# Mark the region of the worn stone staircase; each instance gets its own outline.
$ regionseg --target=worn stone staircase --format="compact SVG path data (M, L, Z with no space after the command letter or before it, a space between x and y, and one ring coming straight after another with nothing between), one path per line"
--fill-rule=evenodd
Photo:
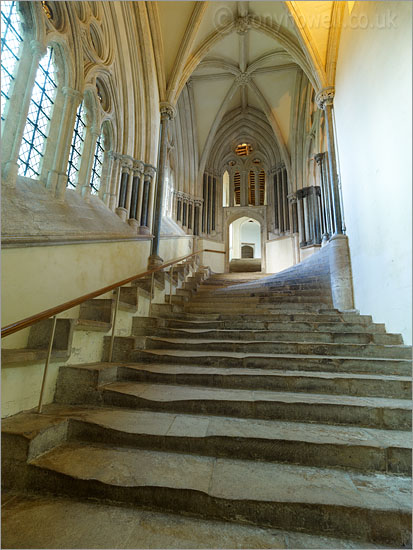
M152 317L134 317L131 336L115 338L114 363L70 365L60 369L55 402L40 416L27 412L3 422L3 474L8 488L108 501L235 523L355 540L353 547L411 547L411 348L404 345L400 335L387 333L384 326L355 311L339 312L333 308L326 266L307 262L272 277L257 273L213 275L199 285L191 281L169 302L152 306Z

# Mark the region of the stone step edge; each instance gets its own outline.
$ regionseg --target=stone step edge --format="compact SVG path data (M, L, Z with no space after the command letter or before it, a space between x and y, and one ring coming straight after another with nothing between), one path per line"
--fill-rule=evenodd
M273 527L294 528L308 532L324 534L335 532L341 536L350 536L377 542L404 544L410 527L411 514L409 510L393 504L382 505L379 509L359 504L342 504L319 498L320 502L308 502L304 499L283 499L280 494L278 499L270 500L263 497L254 500L250 492L246 498L233 497L228 490L222 489L215 494L211 486L206 492L199 486L179 486L179 480L174 479L173 483L136 482L134 486L111 485L103 480L84 478L48 467L48 460L58 453L54 450L33 461L29 469L28 475L30 487L41 492L59 489L60 493L89 498L94 497L124 502L154 506L158 508L189 513L232 521L247 522ZM238 465L234 472L235 462L228 459L220 459L220 466L224 461L228 466L231 461L230 471L235 482L228 486L238 486L238 477L242 477L242 465ZM162 458L159 453L142 451L143 463L151 462L157 456L158 462L164 460L169 463L168 453L162 453ZM74 447L67 455L81 458L82 453ZM110 461L115 465L124 459L126 450L120 450L118 460ZM278 475L273 474L275 478L283 477L284 468L278 467ZM178 462L186 460L186 455L180 455ZM264 464L267 468L260 467L264 471L271 471L268 464ZM93 453L97 456L103 452L99 449ZM88 448L88 456L91 449L97 446Z

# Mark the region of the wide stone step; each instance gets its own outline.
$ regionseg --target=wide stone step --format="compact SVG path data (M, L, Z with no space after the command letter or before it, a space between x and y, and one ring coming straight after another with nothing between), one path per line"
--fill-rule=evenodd
M118 380L133 380L141 382L169 384L177 384L224 388L238 388L243 389L325 393L329 394L362 396L393 397L403 399L411 399L411 378L407 377L379 375L366 375L350 373L338 373L278 370L274 369L209 367L182 365L160 364L136 364L118 367Z
M355 323L367 325L373 324L371 316L361 315L357 313L341 313L337 311L329 309L321 312L314 312L290 310L284 308L280 311L274 310L263 309L254 314L227 313L211 312L202 314L183 311L170 311L164 303L160 306L162 311L156 313L156 316L164 319L168 319L192 321L258 321L287 322L291 321L325 323L336 323L340 322ZM153 304L153 309L159 305Z
M324 424L347 425L385 429L408 430L412 424L411 412L412 408L410 400L316 394L212 388L140 383L136 382L113 382L101 386L104 404L111 406L194 414L208 414L258 419L319 422Z
M293 313L307 312L318 313L322 313L323 309L318 301L314 303L306 302L296 303L298 302L278 303L264 303L246 304L237 302L231 303L219 302L215 303L211 302L203 304L199 304L191 301L183 305L183 311L202 314L213 313L229 314L230 313L237 315L244 314L257 314L278 312Z
M200 331L204 329L211 330L228 330L271 331L314 332L319 331L325 333L341 333L350 334L355 333L370 334L374 335L374 340L380 336L390 336L385 333L385 328L383 324L348 323L340 321L328 323L289 321L280 321L248 319L224 320L210 320L200 321L182 318L183 319L173 319L150 317L135 317L133 320L133 334L142 334L139 331L149 328L158 328L185 329ZM402 343L402 336L392 334L391 337L397 339L397 343Z
M216 305L222 302L226 304L239 304L241 299L244 305L251 304L264 304L283 303L296 302L300 303L304 302L326 304L331 304L331 297L323 294L279 293L270 293L256 296L253 292L247 293L238 293L233 295L228 293L224 294L216 293L205 296L197 293L190 302L198 305L210 303Z
M73 408L69 411L65 408L54 406L45 410L54 423L54 416L62 415L70 417L70 439L101 443L118 447L123 446L163 451L194 453L210 456L287 463L330 468L349 468L361 471L377 471L404 474L411 474L411 441L406 439L406 432L399 431L263 420L256 420L214 416L173 414L149 411L137 411L105 408L97 409Z
M207 353L211 351L227 351L243 353L257 353L316 355L320 356L365 357L401 359L411 359L411 346L394 345L360 344L318 343L296 342L278 342L237 340L214 340L206 338L199 339L147 337L145 347L149 349L162 349L201 350Z
M276 464L153 451L109 448L98 444L88 445L74 442L65 444L46 453L31 462L30 473L30 485L33 490L58 492L72 496L104 499L131 504L137 504L207 517L303 531L352 537L399 546L406 542L410 525L410 478L377 474L353 473L281 464Z
M196 339L202 337L215 340L235 340L285 342L310 342L343 343L368 344L370 343L388 345L395 345L403 343L401 336L397 334L358 332L332 332L317 330L308 331L302 330L294 330L295 326L288 330L254 329L255 330L239 329L234 330L226 329L221 329L217 330L210 328L164 328L156 327L151 330L148 328L134 329L134 335L150 335L167 338Z
M254 549L271 548L306 549L313 548L331 550L354 548L363 549L385 549L390 547L378 544L299 532L214 520L149 510L117 504L97 503L93 501L82 501L75 498L54 497L49 495L17 495L10 493L4 494L2 514L8 528L3 530L2 539L5 548L28 548L35 543L37 548L68 548L69 545L86 548L100 547L111 548L203 548L207 546L214 548L249 548ZM50 508L59 518L59 531L54 523L41 520L49 518ZM38 530L39 518L42 523L42 530ZM24 532L20 528L21 524L26 526Z
M326 372L347 372L365 374L387 374L405 376L412 376L412 366L411 361L403 360L372 358L367 357L359 358L289 354L244 353L211 351L207 352L202 351L174 349L147 349L145 350L133 350L129 355L128 360L135 362L158 362L191 365L195 364L204 366L227 367L266 368L278 369L318 371L322 370Z

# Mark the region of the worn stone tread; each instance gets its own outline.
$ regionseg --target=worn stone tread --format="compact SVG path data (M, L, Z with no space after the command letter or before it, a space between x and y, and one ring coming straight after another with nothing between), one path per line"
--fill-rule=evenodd
M40 468L52 470L81 480L92 479L109 485L131 487L164 487L201 492L213 497L229 500L240 500L274 502L298 502L313 506L319 504L323 505L409 513L411 509L410 491L412 486L408 477L376 474L364 474L326 469L226 459L216 459L209 457L152 451L121 449L72 442L60 446L32 460L31 464Z
M408 411L412 410L411 400L405 399L396 399L323 394L282 392L253 390L211 388L191 386L179 386L156 384L149 384L133 382L113 382L101 386L101 390L107 390L160 401L203 400L248 401L252 402L263 401L272 401L276 402L317 404L353 405L370 408L375 407L397 409Z
M97 548L150 549L217 548L226 549L243 548L260 549L264 548L281 549L316 549L320 550L343 549L385 549L390 547L366 542L251 526L214 520L204 519L127 507L118 505L39 495L9 494L1 513L5 528L2 531L2 543L4 548Z

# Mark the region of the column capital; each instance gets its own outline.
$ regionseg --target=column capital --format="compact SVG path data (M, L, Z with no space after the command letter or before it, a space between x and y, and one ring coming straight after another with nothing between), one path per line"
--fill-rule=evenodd
M137 161L135 160L133 164L133 169L141 174L143 174L145 169L145 166L143 162L141 161Z
M321 164L325 155L324 151L323 153L319 153L315 155L314 154L314 159L318 165L322 165Z
M333 103L334 98L335 94L335 90L334 86L329 86L325 88L324 88L317 93L315 99L317 104L320 109L324 110L327 105L332 105Z
M63 95L72 99L76 99L80 101L82 99L83 95L81 92L75 89L71 88L67 86L62 87L62 91Z
M291 193L287 195L287 197L290 203L295 203L297 202L297 198L296 193Z
M171 120L175 117L176 113L176 109L168 102L161 102L160 105L160 110L161 120Z
M127 155L122 155L121 158L121 163L122 169L127 169L129 170L133 168L133 158Z
M144 173L145 179L151 179L155 176L156 172L156 168L151 165L144 165Z
M46 46L40 42L36 40L32 40L30 41L30 45L32 52L33 56L38 57L39 60L44 56L47 50Z

